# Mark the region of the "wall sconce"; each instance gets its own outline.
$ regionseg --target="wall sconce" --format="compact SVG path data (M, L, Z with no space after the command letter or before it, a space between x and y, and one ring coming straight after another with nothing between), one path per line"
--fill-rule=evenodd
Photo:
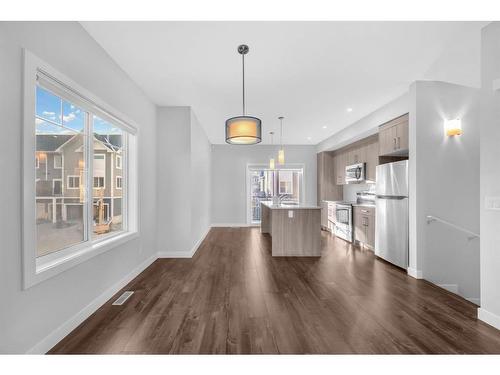
M449 136L462 135L461 119L454 119L452 120L445 120L444 123L444 127L446 135Z

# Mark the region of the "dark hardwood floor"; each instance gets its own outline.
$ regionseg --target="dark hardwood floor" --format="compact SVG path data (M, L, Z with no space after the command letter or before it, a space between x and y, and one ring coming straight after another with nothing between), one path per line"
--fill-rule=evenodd
M134 290L135 294L122 306L111 306L120 292L53 348L50 353L338 353L500 353L500 332L476 319L476 306L427 282L409 277L402 270L375 258L372 252L357 248L323 233L323 256L319 258L271 258L270 253L270 236L260 234L259 228L213 228L192 259L159 259L122 290Z

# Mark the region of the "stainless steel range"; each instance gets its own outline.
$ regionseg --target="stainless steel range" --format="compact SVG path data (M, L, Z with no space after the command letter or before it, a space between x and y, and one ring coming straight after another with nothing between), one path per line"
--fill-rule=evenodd
M334 233L336 236L341 238L349 242L353 242L353 233L352 206L352 202L336 202L336 219Z

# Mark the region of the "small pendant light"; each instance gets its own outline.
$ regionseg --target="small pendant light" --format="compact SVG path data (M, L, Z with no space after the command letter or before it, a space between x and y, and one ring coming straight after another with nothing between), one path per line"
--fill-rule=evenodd
M284 117L282 116L279 117L280 123L280 142L281 146L279 151L278 154L278 164L283 165L284 165L285 161L285 156L283 144L283 121Z
M261 141L261 120L258 118L246 115L245 92L245 56L249 51L249 47L246 45L240 45L238 48L238 53L242 55L242 61L243 83L242 87L243 99L243 112L242 116L233 117L226 120L225 129L226 142L230 144L248 145L260 143Z
M269 168L272 170L276 169L275 168L275 161L274 157L271 157L269 161ZM270 132L269 134L271 135L271 144L273 147L274 141L273 143L273 138L274 132Z

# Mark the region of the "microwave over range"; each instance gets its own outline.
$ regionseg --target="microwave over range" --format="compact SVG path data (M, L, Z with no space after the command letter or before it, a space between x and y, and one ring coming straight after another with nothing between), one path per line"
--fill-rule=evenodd
M345 180L347 184L357 183L364 182L365 180L365 163L357 163L359 164L355 164L347 166L346 165L345 172Z

